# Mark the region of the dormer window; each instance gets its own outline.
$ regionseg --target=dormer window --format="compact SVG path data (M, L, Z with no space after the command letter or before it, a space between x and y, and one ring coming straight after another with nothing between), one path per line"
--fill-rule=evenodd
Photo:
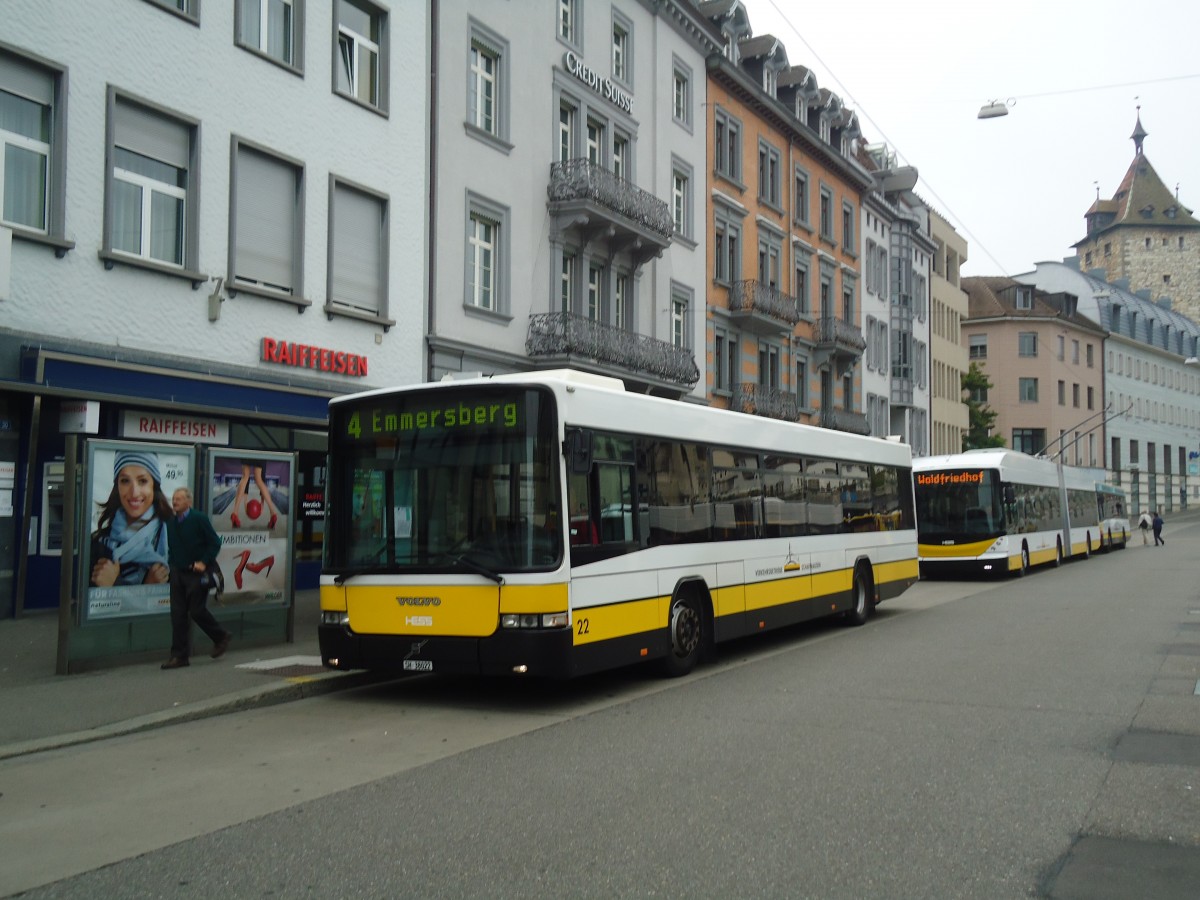
M1016 308L1020 310L1030 310L1032 307L1033 288L1026 286L1017 287L1016 294Z
M827 116L821 115L819 119L819 135L822 140L827 143L830 141L831 135L831 123Z
M1147 205L1139 210L1140 215L1144 218L1151 218L1155 210L1153 205Z
M766 66L763 71L763 89L770 97L776 97L777 72L772 67Z
M1164 210L1164 215L1169 219L1175 219L1178 211L1178 206L1172 205Z

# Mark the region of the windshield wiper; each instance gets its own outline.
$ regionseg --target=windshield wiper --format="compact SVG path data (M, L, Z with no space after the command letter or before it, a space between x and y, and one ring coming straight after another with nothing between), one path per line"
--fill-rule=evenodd
M381 574L390 574L395 572L394 567L384 567L380 566L339 572L334 575L334 584L339 586L345 583L351 578L362 575Z
M456 555L446 554L441 558L448 559L453 565L460 565L476 573L493 581L499 585L504 585L504 580L503 576L489 568L469 558L464 554Z

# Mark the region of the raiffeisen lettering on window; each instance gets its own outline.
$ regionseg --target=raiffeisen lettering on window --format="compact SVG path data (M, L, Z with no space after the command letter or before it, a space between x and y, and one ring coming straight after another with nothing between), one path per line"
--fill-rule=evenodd
M396 435L438 429L473 430L515 429L520 426L520 405L516 402L482 402L458 401L444 406L427 409L402 411L377 409L353 413L347 421L347 434L355 438L366 436Z
M917 484L923 486L935 486L949 484L981 484L984 479L984 474L982 470L977 472L929 473L916 473Z

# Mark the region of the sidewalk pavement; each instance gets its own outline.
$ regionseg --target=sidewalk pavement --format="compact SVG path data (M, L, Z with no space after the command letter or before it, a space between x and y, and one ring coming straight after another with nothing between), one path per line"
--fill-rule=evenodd
M240 647L236 638L223 658L211 660L206 652L196 652L189 667L165 672L159 667L169 654L167 646L159 658L69 675L56 675L58 612L30 614L18 619L0 621L0 760L248 708L265 706L376 681L380 677L366 672L340 672L321 667L317 637L319 610L318 591L308 590L295 595L294 642ZM197 643L207 648L202 634Z

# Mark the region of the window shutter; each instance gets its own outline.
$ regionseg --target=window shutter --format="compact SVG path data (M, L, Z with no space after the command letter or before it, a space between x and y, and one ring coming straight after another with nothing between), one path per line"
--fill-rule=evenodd
M382 201L359 192L338 185L334 195L333 249L332 260L332 300L364 312L381 316L382 240Z
M236 246L235 278L294 293L296 287L293 283L296 224L296 170L291 166L249 149L239 147L237 159Z
M26 64L16 58L0 53L0 89L4 90L45 106L52 105L54 80L50 73L41 68Z
M183 170L190 169L190 129L178 121L153 113L142 107L119 101L115 105L115 142L118 146Z

